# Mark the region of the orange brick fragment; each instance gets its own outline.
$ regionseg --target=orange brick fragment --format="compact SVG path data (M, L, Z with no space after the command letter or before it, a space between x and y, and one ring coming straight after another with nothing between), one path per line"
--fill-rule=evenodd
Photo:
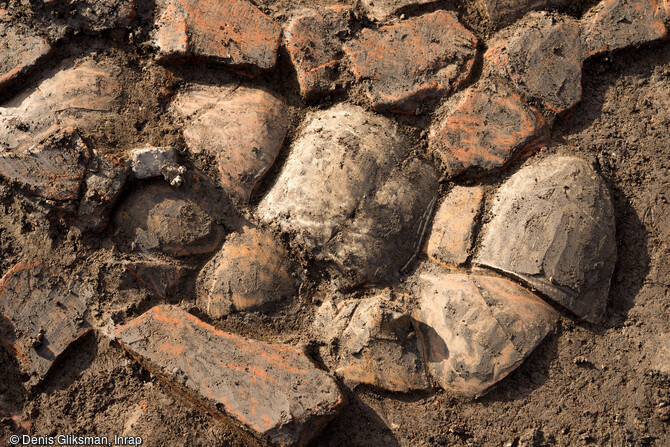
M276 63L280 39L280 26L247 0L158 0L157 4L156 21L157 29L155 40L161 54L166 57L181 56L191 56L208 58L231 66L250 67L265 70L273 67Z
M6 84L17 79L18 77L23 75L41 59L49 53L51 46L42 38L27 30L20 30L1 22L0 23L0 54L0 89L4 88Z
M501 168L511 161L519 153L528 152L548 142L549 130L542 116L523 101L519 95L507 93L500 90L474 87L466 91L462 97L445 118L432 128L429 137L429 146L435 158L439 160L446 175L452 177L467 171L489 172Z
M314 365L305 355L290 346L263 342L220 331L176 307L164 305L155 307L116 331L116 338L133 356L151 371L216 415L273 443L281 445L304 445L339 412L344 403L344 399L333 379Z
M470 77L477 49L477 38L458 22L454 13L443 11L436 12L405 21L399 24L381 27L377 30L365 29L360 33L360 38L345 45L344 49L351 61L353 73L356 79L369 81L368 96L374 109L378 111L394 111L406 113L416 113L424 101L436 99L449 93L464 84Z

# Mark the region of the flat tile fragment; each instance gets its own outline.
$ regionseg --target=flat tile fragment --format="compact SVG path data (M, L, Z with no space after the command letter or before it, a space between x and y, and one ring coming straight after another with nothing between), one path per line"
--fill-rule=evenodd
M87 309L86 304L93 294L93 290L72 280L67 285L60 281L54 282L42 264L36 260L19 262L7 272L0 281L0 338L16 355L23 371L37 375L38 380L46 375L52 366L72 344L90 331L91 327L86 320Z
M475 263L503 271L528 284L584 319L596 323L602 319L606 307L610 282L616 261L616 246L614 213L608 189L604 182L585 161L574 157L550 157L536 164L525 167L509 178L500 188L494 199L491 212L493 217L482 229L483 236L480 250L474 259Z
M297 293L295 281L292 275L293 267L285 250L267 234L255 228L245 227L241 233L232 234L226 241L221 250L201 271L200 280L202 287L198 297L198 307L212 318L218 318L236 311L259 309L292 297Z
M4 22L0 21L0 53L0 93L4 95L6 86L11 82L15 81L28 72L37 62L48 54L51 48L46 40L27 29L20 29ZM0 18L4 15L1 11Z
M450 273L438 265L431 270L422 271L416 278L416 292L418 307L414 314L425 349L428 371L441 387L457 394L472 397L481 395L519 366L523 361L555 327L558 315L551 307L522 287L508 280L490 276L480 276Z
M164 305L156 307L116 330L116 339L153 373L188 395L211 411L258 436L278 445L303 446L335 416L344 405L344 399L333 379L315 366L304 354L287 345L265 343L220 331L176 307Z
M383 112L400 112L413 114L421 110L425 101L438 99L448 94L465 83L470 77L477 50L478 39L458 22L454 13L443 11L436 12L377 29L362 29L358 39L345 44L344 49L351 61L353 74L357 80L364 80L369 83L367 94L374 109Z
M157 29L154 36L156 46L163 57L177 57L190 56L206 58L229 66L265 70L272 68L276 63L280 41L280 26L247 0L158 0L155 17Z

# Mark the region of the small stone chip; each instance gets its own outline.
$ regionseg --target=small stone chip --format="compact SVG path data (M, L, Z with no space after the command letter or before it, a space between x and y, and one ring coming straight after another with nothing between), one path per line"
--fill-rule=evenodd
M136 319L117 329L116 338L133 356L151 371L213 412L256 435L278 445L304 446L341 410L345 401L335 381L323 371L319 370L305 355L290 346L257 341L220 331L176 307L164 305L155 307Z

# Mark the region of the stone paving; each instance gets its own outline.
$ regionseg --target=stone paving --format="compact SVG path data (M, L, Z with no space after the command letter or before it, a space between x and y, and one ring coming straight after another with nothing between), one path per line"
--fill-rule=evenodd
M281 25L247 0L158 0L148 43L156 60L170 68L206 63L233 71L236 82L183 84L164 110L183 136L184 147L128 147L116 158L84 143L100 122L117 120L129 99L120 73L126 69L102 58L87 57L40 80L35 90L21 90L21 77L36 72L60 41L9 21L11 11L0 10L0 90L6 101L0 108L0 180L17 194L65 217L68 225L96 234L114 228L118 290L148 293L164 303L173 291L195 290L188 308L166 303L123 316L110 336L148 369L195 402L254 437L279 445L305 445L347 404L341 387L361 384L396 392L441 388L465 397L480 396L518 367L556 326L560 314L597 324L603 316L617 254L613 208L608 188L591 165L575 157L527 158L551 140L551 126L580 103L583 62L588 58L668 38L669 3L646 0L603 0L579 19L554 11L569 2L484 0L476 5L497 31L485 42L462 24L455 12L434 8L419 14L426 0L362 1L359 9L345 5L293 11ZM34 384L42 380L65 351L92 329L111 334L90 315L94 290L36 260L25 259L6 272L0 283L1 336ZM292 305L310 281L321 304L313 309L307 337L320 347L319 364L294 345L254 340L215 328L222 318L241 312L261 313ZM124 33L137 17L134 1L82 2L55 29ZM291 119L288 101L262 82L281 63L289 63L306 110L297 126ZM403 131L398 114L430 115L419 145ZM216 168L207 174L191 166L196 157L209 157ZM363 94L333 101L330 95L347 89ZM496 183L484 182L497 174L505 179Z

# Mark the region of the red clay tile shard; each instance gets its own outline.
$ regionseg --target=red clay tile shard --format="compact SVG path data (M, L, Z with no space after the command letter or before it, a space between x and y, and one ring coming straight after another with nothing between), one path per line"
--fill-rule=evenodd
M393 111L413 114L421 111L422 104L426 101L439 98L466 83L471 74L477 49L477 38L459 23L454 13L443 11L436 12L408 20L399 24L381 27L377 30L367 29L362 30L359 39L346 44L344 49L351 61L353 73L357 80L365 80L369 83L367 93L374 109L378 111Z
M256 184L273 164L283 143L288 127L288 118L287 109L283 101L274 95L263 90L243 87L236 88L199 86L178 95L173 104L173 110L185 119L184 136L187 146L192 153L197 154L205 151L216 158L221 176L221 184L236 201L247 202Z
M46 40L36 35L28 30L20 30L3 22L0 22L0 53L0 93L7 93L3 91L6 84L17 79L23 75L50 51L51 47Z
M542 12L528 14L522 21L498 34L485 54L485 73L493 73L508 79L526 100L537 102L545 107L551 116L567 112L576 106L581 100L581 82L584 53L580 37L580 28L577 22L567 17L561 18Z
M521 153L526 153L547 143L549 138L549 129L540 113L531 108L516 94L503 92L499 89L473 87L464 92L460 99L455 100L445 118L434 125L429 134L429 147L433 155L440 163L446 177L452 177L465 172L473 172L481 175L500 169Z
M573 157L552 157L522 169L510 177L500 188L493 202L491 220L483 226L481 247L474 260L475 263L502 271L529 285L586 320L596 323L602 319L607 303L609 287L617 256L614 213L608 189L601 177L583 160Z
M295 281L291 274L292 267L286 251L269 236L257 229L245 227L241 233L231 235L224 244L221 251L203 268L200 278L202 286L198 298L198 306L211 317L218 318L235 311L258 309L295 295L296 291Z
M0 281L0 338L16 354L22 369L41 377L45 376L51 367L68 348L74 342L90 331L92 327L85 321L86 301L92 296L93 291L80 284L73 283L56 287L39 261L25 261L16 265L6 273Z
M333 379L314 365L305 355L290 346L257 341L220 331L174 306L157 306L116 331L116 339L154 374L162 378L216 415L276 444L290 446L303 446L331 420L344 405L344 399Z
M452 189L438 209L433 220L433 224L426 248L427 255L440 263L455 265L464 264L469 256L475 234L475 228L478 216L482 208L484 195L484 188L480 186L468 187L457 186Z
M508 280L490 276L451 274L438 265L435 269L421 272L416 279L417 296L419 305L414 314L424 346L429 373L443 388L464 396L480 396L520 365L523 361L555 327L558 315L551 307L522 287Z
M244 67L252 67L263 70L272 68L276 64L280 39L280 26L247 0L157 0L155 42L161 54L167 57L191 56L208 58L231 66Z
M494 27L499 27L508 25L520 18L530 11L560 7L569 5L573 1L569 0L475 0L477 6L489 20Z
M590 57L607 52L627 48L665 38L669 35L663 19L665 14L662 6L655 0L604 0L589 11L582 20L582 36L586 50L586 56Z
M376 20L384 20L400 10L407 7L427 4L436 2L438 0L361 0L361 4L369 17Z
M313 10L307 10L299 11L285 27L284 38L286 48L289 56L296 70L302 98L310 99L329 92L334 89L334 84L337 78L339 65L342 54L343 38L349 34L352 14L352 7L338 5L326 8L321 11Z

